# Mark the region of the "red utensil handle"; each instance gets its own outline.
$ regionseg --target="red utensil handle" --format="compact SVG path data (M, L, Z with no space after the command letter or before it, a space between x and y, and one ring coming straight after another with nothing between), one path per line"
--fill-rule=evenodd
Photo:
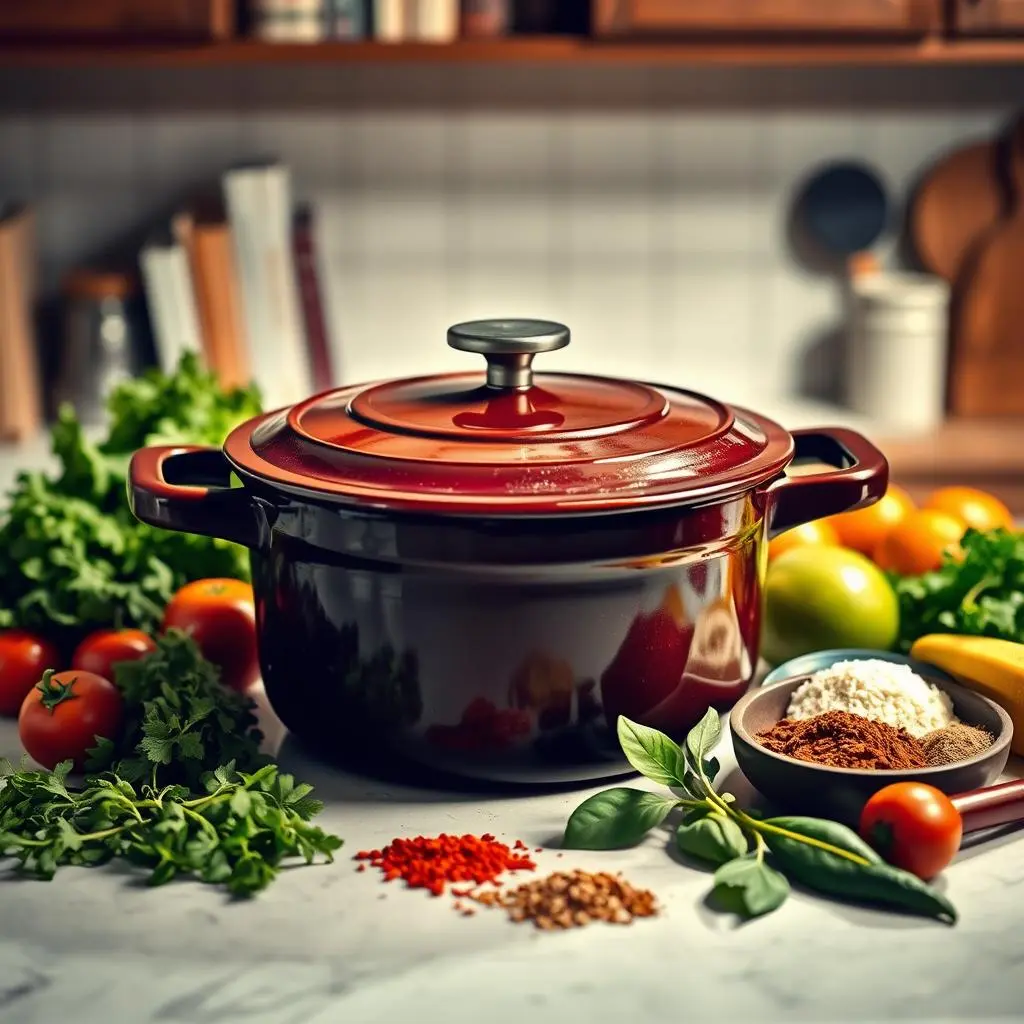
M133 514L144 523L165 529L214 537L235 542L254 549L264 546L269 537L265 505L244 489L230 487L231 464L219 448L190 446L152 446L137 451L132 458L129 470L128 498Z
M951 799L963 819L963 830L965 834L994 826L1024 821L1024 780L1016 780L954 795Z
M847 511L869 504L883 496L888 485L888 464L883 454L869 441L857 432L844 428L834 427L792 431L795 443L794 460L817 460L836 469L802 476L788 476L771 485L770 490L773 508L769 531L770 536L812 520Z

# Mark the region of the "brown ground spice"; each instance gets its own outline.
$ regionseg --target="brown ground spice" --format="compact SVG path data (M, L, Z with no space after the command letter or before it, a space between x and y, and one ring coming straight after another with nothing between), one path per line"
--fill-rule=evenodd
M994 739L986 730L958 722L954 722L947 726L927 734L920 741L930 767L953 763L973 757L992 746Z
M577 927L600 921L613 924L631 924L635 918L655 916L658 912L657 900L650 891L635 888L618 875L577 871L557 872L545 878L521 885L507 892L485 891L475 895L465 892L457 894L482 904L504 908L513 922L532 921L536 928L547 930Z
M768 750L798 759L835 767L880 770L925 767L928 763L922 744L905 730L844 711L829 711L808 719L784 719L756 736L758 742Z

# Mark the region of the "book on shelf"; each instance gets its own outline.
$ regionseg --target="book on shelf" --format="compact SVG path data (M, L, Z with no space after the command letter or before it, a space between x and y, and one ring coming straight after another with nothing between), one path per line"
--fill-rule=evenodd
M370 34L370 7L372 0L327 0L327 37L339 40L359 40L367 38Z
M200 200L173 217L172 228L176 240L187 254L206 365L216 373L222 387L231 388L249 384L252 378L248 347L243 326L233 242L222 199L218 196Z
M292 238L293 205L290 170L284 164L275 161L234 167L223 174L222 183L239 280L242 317L249 348L253 379L261 390L267 410L289 405L309 395L313 389L313 380L300 307Z
M29 438L41 430L43 418L40 374L33 313L36 288L36 236L34 211L29 206L17 206L6 210L0 218L0 439L19 441Z
M144 292L151 323L157 363L165 373L172 373L184 352L204 353L202 337L191 272L185 247L166 229L161 229L145 244L138 257Z
M329 333L320 283L316 237L316 218L313 209L307 204L300 204L296 210L293 229L293 243L303 319L309 354L314 389L318 392L330 389L336 380L336 374L332 364Z
M259 38L269 42L318 42L329 36L329 12L332 0L253 0L252 7L253 32Z
M377 41L393 43L408 41L417 41L437 43L450 43L459 37L460 8L459 0L373 0L373 19L374 37Z

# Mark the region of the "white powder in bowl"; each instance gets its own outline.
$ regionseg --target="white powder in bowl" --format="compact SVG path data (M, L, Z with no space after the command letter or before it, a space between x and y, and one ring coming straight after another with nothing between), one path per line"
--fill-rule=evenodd
M876 659L840 661L815 673L793 692L787 712L787 718L807 719L829 711L844 711L906 729L915 738L951 724L955 719L951 700L947 694L915 673L909 666Z

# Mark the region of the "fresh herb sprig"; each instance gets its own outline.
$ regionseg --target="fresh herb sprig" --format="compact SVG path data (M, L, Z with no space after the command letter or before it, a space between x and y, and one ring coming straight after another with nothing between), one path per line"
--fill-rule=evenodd
M921 636L931 633L956 633L996 637L1024 643L1024 532L1000 529L981 532L973 529L967 531L961 541L962 556L947 555L942 568L919 576L892 577L900 605L900 633L897 649L905 651Z
M287 859L300 857L310 864L319 855L331 861L342 840L309 823L323 805L309 796L312 786L296 782L270 763L249 775L228 764L204 776L202 793L195 795L182 785L133 787L127 780L113 776L92 777L83 790L72 789L66 781L72 762L63 762L52 772L15 769L7 761L0 766L5 785L0 789L0 855L16 858L21 873L43 880L51 879L61 865L98 866L118 856L149 871L148 883L159 886L179 876L193 876L206 883L224 884L232 894L249 897L270 885Z
M954 923L958 914L947 898L912 874L890 866L848 827L827 820L792 816L764 818L738 807L734 795L717 792L712 784L720 768L712 753L722 733L718 713L712 708L689 734L682 748L663 733L619 717L618 738L629 763L645 777L670 787L679 794L669 797L621 786L594 795L577 807L568 820L563 841L565 848L604 850L634 845L678 808L683 812L673 838L680 852L716 867L713 894L719 906L751 919L776 910L790 894L790 880L828 895L887 905Z
M260 750L261 738L252 700L221 685L217 668L203 657L192 637L171 629L156 639L157 649L139 660L118 664L114 674L124 702L125 721L118 737L96 739L82 789L68 784L71 762L64 762L49 773L0 763L0 858L15 858L19 873L46 881L63 865L95 866L119 857L149 871L149 882L157 886L181 875L225 886L235 895L252 895L271 883L286 860L301 857L309 864L319 855L330 861L342 840L309 823L323 805L310 796L312 787L280 772Z
M202 656L193 638L173 628L156 638L157 649L142 659L120 663L115 670L115 681L124 699L125 722L118 740L100 739L85 767L92 772L106 770L134 783L145 780L153 787L175 784L197 791L205 774L230 761L243 771L254 771L269 762L260 751L261 736L252 700L221 685L217 668Z
M0 512L0 628L17 627L37 631L70 650L89 631L114 625L152 630L158 627L167 600L187 581L212 576L249 578L248 551L227 541L156 529L136 520L125 501L126 474L132 453L148 444L220 444L233 427L261 411L256 388L223 390L214 374L202 367L194 353L185 353L173 374L153 370L118 384L108 397L109 432L98 441L86 436L71 406L62 407L51 431L52 450L59 468L56 474L20 473Z

